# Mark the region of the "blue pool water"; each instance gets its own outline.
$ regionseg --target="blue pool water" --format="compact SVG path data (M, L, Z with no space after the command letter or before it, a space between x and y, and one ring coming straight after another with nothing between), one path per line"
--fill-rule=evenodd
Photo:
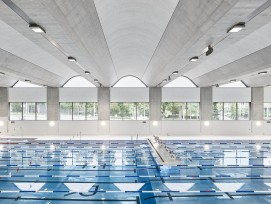
M167 147L171 149L180 161L177 165L171 166L160 165L147 140L125 141L126 140L102 141L39 141L32 139L25 140L13 139L8 142L0 141L0 203L84 203L129 203L140 204L184 203L188 204L193 203L207 204L212 203L239 203L262 204L271 203L271 168L270 141L169 141L164 141Z

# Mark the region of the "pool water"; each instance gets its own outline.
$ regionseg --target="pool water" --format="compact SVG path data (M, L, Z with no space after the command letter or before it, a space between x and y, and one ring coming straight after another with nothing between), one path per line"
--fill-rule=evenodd
M76 140L62 141L40 141L33 139L17 139L7 141L0 141L0 203L76 203L80 202L91 203L131 203L135 204L190 203L239 203L262 204L271 203L271 168L270 141L195 141L165 140L164 142L169 149L173 151L179 161L177 165L171 166L161 165L158 160L147 140L116 140L108 141L88 140L80 141Z

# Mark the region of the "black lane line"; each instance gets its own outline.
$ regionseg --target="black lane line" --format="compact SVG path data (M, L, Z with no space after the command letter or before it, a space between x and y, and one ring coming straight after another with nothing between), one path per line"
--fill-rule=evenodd
M84 193L80 193L78 194L82 196L89 197L95 195L97 193L99 186L98 184L97 186L95 186L94 192L90 193L91 194Z
M140 204L140 199L138 195L136 198L136 203L139 204Z
M224 193L231 199L235 199L227 192Z
M77 182L69 181L52 181L46 180L46 183L62 183L60 184L67 183L93 183L93 182L83 181L75 181ZM10 183L15 182L25 183L34 182L33 180L26 180L28 181L24 180L0 180L0 184L2 182ZM106 184L121 183L132 183L130 182L121 181L119 182L112 182L114 181L110 182L96 181L95 182L96 183ZM44 183L44 181L42 180L38 181L34 183Z
M249 194L250 193L246 194L231 194L232 197L239 196L271 196L271 193L253 193Z
M82 201L99 202L103 202L101 203L108 202L137 202L137 199L118 199L120 200L116 199L80 199L58 198L46 198L28 197L0 197L0 201L2 199L7 199L12 200L19 199L16 201L21 200L29 200L46 201L78 201Z
M173 195L170 197L174 198L183 197L181 198L188 197L218 197L223 196L222 194L212 195L208 195L204 194L206 195ZM168 197L167 195L163 196L162 195L160 196L153 196L145 198L143 199L146 200L147 200L155 198L163 198Z
M161 156L154 146L153 145L149 139L148 140L149 142L157 154L161 160L163 162L164 162L163 158Z
M213 182L215 182L215 180L211 177L207 177Z
M76 192L72 192L70 193L64 194L64 196L67 196L72 195L78 193Z
M173 199L170 193L167 193L168 196L170 201L173 201Z

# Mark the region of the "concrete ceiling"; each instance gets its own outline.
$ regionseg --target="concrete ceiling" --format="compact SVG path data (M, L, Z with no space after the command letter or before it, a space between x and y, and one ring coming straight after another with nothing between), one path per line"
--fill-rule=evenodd
M121 78L128 75L135 76L149 86L165 85L166 83L159 84L174 71L179 71L179 75L171 75L172 80L182 75L188 77L196 84L201 87L226 83L233 79L242 80L249 86L255 87L269 85L271 84L271 0L128 0L1 0L0 5L0 72L6 73L6 76L0 76L0 86L10 86L18 80L28 79L37 84L59 87L74 76L81 75L97 86L100 84L93 80L97 78L103 86L112 86ZM245 29L237 33L227 33L228 28L239 22L246 22ZM37 23L46 30L45 34L34 33L29 27L29 23ZM214 53L207 57L203 51L209 45L213 45ZM77 58L77 63L67 61L68 55ZM189 58L199 55L199 60L195 62L189 62ZM258 76L259 71L268 71L268 75ZM90 71L91 75L85 75L84 71Z

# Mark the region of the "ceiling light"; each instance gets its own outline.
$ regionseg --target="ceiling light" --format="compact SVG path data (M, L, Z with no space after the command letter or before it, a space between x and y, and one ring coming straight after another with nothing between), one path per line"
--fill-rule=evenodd
M30 24L29 23L29 28L31 28L34 32L39 33L46 33L46 31L40 26L34 23Z
M167 79L165 79L161 82L167 82Z
M267 87L271 87L271 85L267 85Z
M91 73L89 71L85 71L85 74L88 75Z
M168 81L172 80L171 79L170 75L168 78Z
M236 82L236 79L232 79L234 80L230 80L230 82Z
M0 72L0 76L4 76L5 74L6 73Z
M171 74L176 75L178 74L178 71L175 71Z
M30 83L32 81L30 80L26 80L24 81Z
M267 71L263 71L258 73L259 75L263 75L267 74Z
M229 29L228 30L227 32L229 33L230 31L232 33L241 31L245 26L245 23L239 23L237 24L236 24Z
M68 59L70 62L76 62L76 58L69 56Z
M212 49L211 45L209 45L207 51L206 52L206 56L208 56L213 53L213 47Z
M94 82L99 82L98 79L94 79Z
M196 56L191 58L190 57L189 61L194 62L198 60L199 58Z
M47 85L43 85L43 87L47 87Z

